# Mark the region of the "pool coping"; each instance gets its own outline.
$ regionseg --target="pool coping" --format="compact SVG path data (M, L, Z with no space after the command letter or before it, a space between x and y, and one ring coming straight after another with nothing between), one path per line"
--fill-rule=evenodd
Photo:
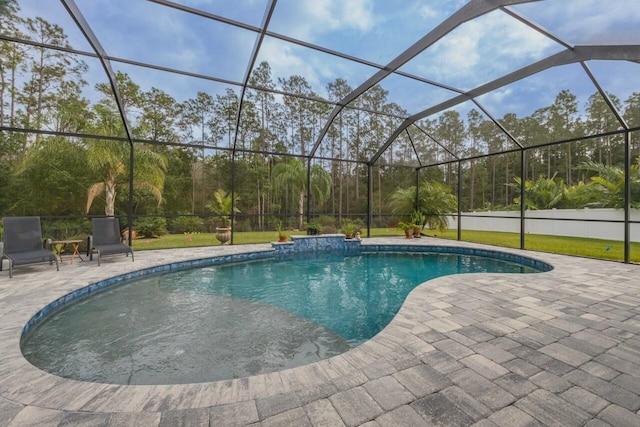
M180 262L209 257L273 251L268 244L137 252L134 264L127 258L106 257L99 268L94 261L61 266L61 272L57 273L43 264L15 270L13 279L3 280L0 289L0 397L19 405L68 412L97 413L158 413L238 404L258 399L272 398L292 392L313 394L324 385L342 383L345 389L351 384L365 384L373 380L362 373L392 356L399 347L418 357L433 351L433 346L417 335L431 331L446 330L446 319L435 318L424 311L423 307L433 301L434 291L439 296L453 294L475 281L499 288L502 281L524 287L557 286L583 284L587 277L599 277L604 284L615 274L628 278L625 286L629 286L640 271L638 266L573 257L427 238L408 240L392 238L363 239L363 247L379 245L398 245L407 249L432 245L495 251L538 260L554 266L554 270L542 273L521 275L488 273L474 273L443 277L423 283L414 289L390 324L369 341L343 354L308 365L277 372L238 379L206 383L171 385L121 385L90 383L60 378L30 365L20 352L19 344L23 329L33 314L49 303L90 284L110 276L131 274L145 266L152 268L172 262ZM612 284L610 294L619 296L624 290Z

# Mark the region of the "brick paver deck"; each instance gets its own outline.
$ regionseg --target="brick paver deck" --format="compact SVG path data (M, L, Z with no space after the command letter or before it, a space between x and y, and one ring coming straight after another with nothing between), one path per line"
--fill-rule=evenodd
M124 257L106 257L99 268L95 261L60 265L60 273L46 265L16 267L12 280L6 271L0 272L0 426L56 426L60 425L133 426L245 426L471 426L640 426L640 266L515 250L504 251L536 258L553 265L554 271L537 274L470 274L442 277L416 287L390 325L370 341L337 357L294 369L242 379L202 384L135 386L86 383L63 379L34 368L20 355L19 341L23 326L36 311L62 295L93 282L125 272L174 261L266 249L269 245L247 245L136 253L136 262ZM367 239L378 244L435 244L476 247L480 245L423 238L409 241L399 237Z

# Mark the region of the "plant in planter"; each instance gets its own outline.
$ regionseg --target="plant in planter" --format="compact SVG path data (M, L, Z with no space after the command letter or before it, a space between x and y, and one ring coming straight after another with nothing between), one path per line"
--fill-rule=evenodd
M409 221L407 222L399 222L397 226L404 231L405 235L405 237L409 239L413 238L414 230L415 226L416 225Z
M307 235L320 235L321 229L321 228L320 224L314 222L307 224Z
M284 230L281 222L279 221L276 222L276 227L278 234L278 242L285 242L288 240L288 236Z
M421 233L425 223L426 223L426 216L420 211L416 210L412 215L412 216L411 220L414 225L414 228L413 233L414 237L419 238L421 237Z
M357 229L355 222L349 219L347 219L342 222L342 226L341 231L345 234L345 238L348 239L352 239Z
M232 220L231 215L232 205L234 205L239 201L239 197L232 198L231 194L222 189L218 189L214 194L213 200L207 202L206 206L209 211L219 215L219 224L216 228L216 238L223 244L231 239L231 226ZM233 213L238 213L241 211L236 207L234 206Z

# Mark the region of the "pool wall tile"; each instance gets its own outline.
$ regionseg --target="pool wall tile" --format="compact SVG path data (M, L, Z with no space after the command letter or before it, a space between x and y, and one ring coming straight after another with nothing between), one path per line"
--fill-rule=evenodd
M416 252L430 252L469 255L487 257L517 263L543 271L550 271L554 267L544 262L531 258L499 251L451 246L438 246L428 245L422 246L402 244L396 245L362 245L362 250L370 252L381 251Z
M328 235L304 236L291 236L292 241L284 243L271 243L277 253L281 254L286 253L295 253L311 251L356 251L361 250L361 241L354 239L346 239L344 235L340 234L332 234Z

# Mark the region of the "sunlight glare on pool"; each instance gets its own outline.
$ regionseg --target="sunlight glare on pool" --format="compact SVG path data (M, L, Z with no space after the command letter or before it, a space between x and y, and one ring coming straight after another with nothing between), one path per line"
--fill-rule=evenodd
M384 328L397 313L409 292L422 282L445 275L472 272L495 272L524 273L538 271L528 267L495 259L453 254L373 252L349 255L341 254L302 255L291 258L221 265L150 276L116 286L68 305L56 311L30 330L22 341L22 353L35 366L62 377L87 381L121 384L167 384L204 382L236 378L277 371L314 362L342 353L372 337Z

